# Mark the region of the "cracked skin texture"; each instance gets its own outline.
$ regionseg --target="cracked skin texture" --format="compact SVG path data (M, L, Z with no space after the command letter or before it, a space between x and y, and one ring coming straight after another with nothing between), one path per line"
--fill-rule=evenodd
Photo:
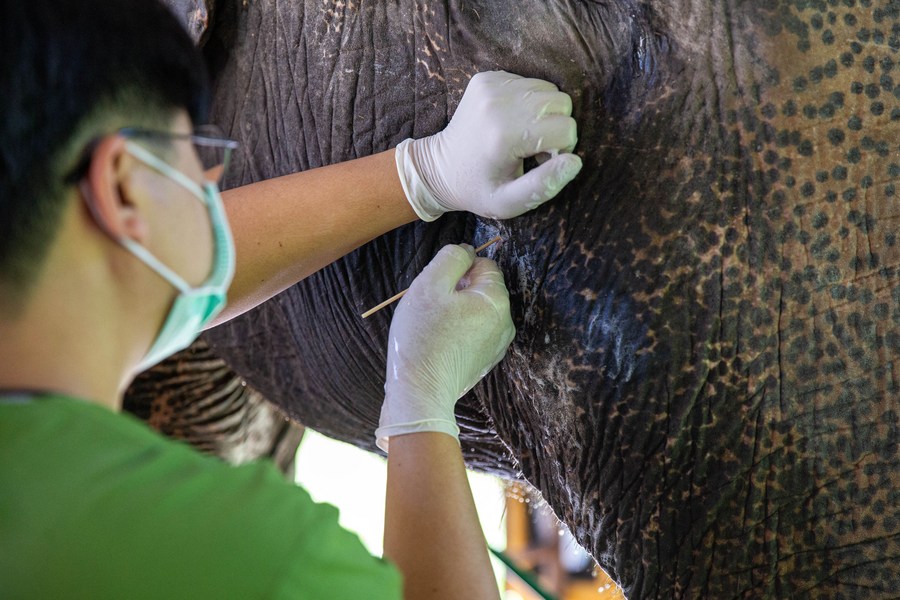
M630 598L900 598L900 415L897 406L900 346L900 246L897 242L900 111L900 3L887 0L738 0L398 2L237 0L219 3L206 48L217 80L214 119L243 143L243 154L229 183L235 185L370 154L443 128L473 73L496 68L549 79L573 96L585 169L556 201L520 219L499 223L456 214L399 229L362 248L254 311L206 335L208 340L249 383L303 423L370 450L379 412L390 310L363 322L357 314L407 285L444 243L483 241L499 231L506 241L490 251L508 277L518 335L505 362L459 404L463 449L470 466L528 480Z

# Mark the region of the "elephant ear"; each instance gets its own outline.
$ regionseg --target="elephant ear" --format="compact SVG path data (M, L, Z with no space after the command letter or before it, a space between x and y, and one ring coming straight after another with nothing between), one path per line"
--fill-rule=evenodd
M216 6L216 0L161 0L178 19L198 46L202 47L206 41Z

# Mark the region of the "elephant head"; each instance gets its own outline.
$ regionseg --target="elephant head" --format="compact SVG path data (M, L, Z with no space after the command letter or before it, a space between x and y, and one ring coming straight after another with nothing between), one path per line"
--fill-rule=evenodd
M557 200L518 220L497 222L458 213L400 229L376 240L241 318L208 333L207 339L247 381L295 418L326 433L371 450L380 407L390 311L362 321L358 314L406 286L443 243L481 242L499 233L505 242L489 251L505 271L519 333L505 361L458 405L464 452L471 466L530 481L593 556L633 598L812 597L885 597L900 580L900 418L897 411L900 304L897 179L900 174L900 4L894 0L557 0L393 2L234 0L222 3L206 50L216 71L215 119L243 144L244 152L229 182L233 186L389 149L405 137L430 135L445 125L472 74L497 68L551 80L573 97L585 171Z

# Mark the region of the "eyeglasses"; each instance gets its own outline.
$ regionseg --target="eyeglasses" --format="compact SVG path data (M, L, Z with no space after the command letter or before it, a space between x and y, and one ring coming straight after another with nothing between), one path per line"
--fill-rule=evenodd
M126 128L119 130L119 134L131 139L157 140L162 142L175 141L190 141L193 145L204 172L209 179L220 183L227 169L232 153L239 145L237 141L227 138L219 127L212 125L205 125L196 128L192 134L182 134L163 131L134 128Z
M188 141L192 143L206 177L211 180L220 183L227 169L232 153L239 145L237 141L227 138L219 127L212 125L206 125L195 128L193 134L186 134L157 130L152 130L137 128L121 128L117 133L129 139L155 141L159 143L167 143L173 141ZM76 166L65 178L66 183L75 183L84 177L87 172L97 140L94 140L85 150L81 159Z

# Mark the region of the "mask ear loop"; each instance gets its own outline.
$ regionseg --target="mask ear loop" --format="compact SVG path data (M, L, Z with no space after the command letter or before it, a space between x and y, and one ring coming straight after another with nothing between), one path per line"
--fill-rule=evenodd
M90 167L93 162L93 155L99 144L101 138L97 138L88 145L82 157L80 164L67 179L69 183L75 183L75 177L77 177L77 186L83 201L92 217L94 222L100 230L113 240L120 241L108 226L106 222L102 217L99 210L96 205L96 201L88 183L88 178L90 171Z
M233 243L229 232L224 232L214 226L214 220L227 222L217 186L214 182L208 182L202 186L195 182L186 175L139 145L126 141L125 148L133 157L179 184L194 195L209 211L217 253L225 251L232 252ZM130 240L125 239L122 243L181 292L186 293L204 288L209 282L219 278L230 279L233 274L233 266L223 270L216 266L232 262L231 257L224 260L214 260L214 270L200 288L192 288L173 271L160 262L144 248ZM226 240L221 236L227 236Z
M152 270L182 293L189 293L192 289L185 280L155 257L145 248L132 239L118 236L111 231L101 216L96 206L93 195L89 188L87 180L83 177L79 182L78 188L89 211L99 229L112 239L116 241Z
M218 187L214 182L207 182L204 186L204 190L212 227L215 247L212 272L207 280L208 284L214 283L229 282L233 279L235 268L235 253L233 237Z
M180 171L170 165L142 147L127 140L124 146L128 152L137 159L161 174L171 179L189 191L199 200L205 205L207 201L203 188Z

